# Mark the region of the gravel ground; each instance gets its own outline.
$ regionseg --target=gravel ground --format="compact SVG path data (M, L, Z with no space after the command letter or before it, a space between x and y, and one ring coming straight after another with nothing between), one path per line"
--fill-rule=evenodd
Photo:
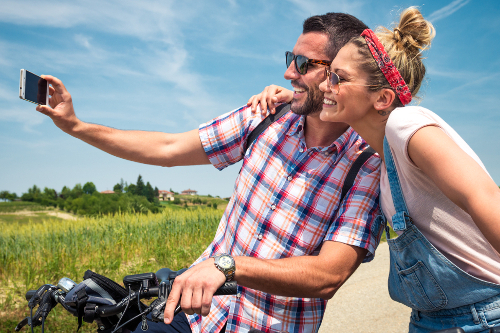
M323 321L318 333L362 333L366 332L373 333L399 333L408 332L408 326L411 309L401 304L391 300L388 293L387 282L389 270L389 247L385 241L379 245L374 260L369 263L362 264L328 303Z

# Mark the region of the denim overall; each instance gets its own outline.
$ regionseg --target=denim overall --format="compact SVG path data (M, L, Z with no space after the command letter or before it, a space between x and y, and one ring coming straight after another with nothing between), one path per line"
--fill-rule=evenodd
M391 151L386 138L384 138L384 157L391 191L396 213L392 218L393 230L403 233L395 239L391 239L386 225L386 233L390 254L389 293L392 299L413 309L409 329L409 333L417 333L430 332L452 327L461 327L466 332L488 332L489 328L500 324L500 285L484 281L470 275L459 268L439 252L421 233L413 223L406 205Z

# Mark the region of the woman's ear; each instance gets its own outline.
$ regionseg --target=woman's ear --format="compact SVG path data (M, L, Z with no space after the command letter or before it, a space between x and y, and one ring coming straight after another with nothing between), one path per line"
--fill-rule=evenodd
M385 110L391 108L392 105L396 97L394 91L390 89L383 89L379 91L378 90L378 95L376 99L374 104L374 108L379 111L380 110Z

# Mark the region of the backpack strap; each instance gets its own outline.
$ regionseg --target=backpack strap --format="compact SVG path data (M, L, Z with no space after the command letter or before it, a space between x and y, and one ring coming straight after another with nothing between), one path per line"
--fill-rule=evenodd
M347 193L353 185L356 177L360 169L364 164L375 152L373 148L368 147L357 157L356 161L352 164L350 169L344 181L344 182L339 203L341 203Z
M270 114L260 123L254 128L247 138L244 153L245 154L249 146L255 141L257 137L261 134L274 122L282 117L286 113L290 110L290 104L284 103L276 108L275 114Z

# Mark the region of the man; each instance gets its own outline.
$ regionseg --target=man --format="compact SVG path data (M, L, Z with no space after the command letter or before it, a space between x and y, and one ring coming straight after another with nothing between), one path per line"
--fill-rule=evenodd
M165 324L150 325L150 331L179 332L189 331L188 320L193 332L246 332L252 329L268 332L317 332L328 300L365 259L371 259L378 242L378 190L380 158L374 154L361 168L352 187L343 201L339 200L344 180L354 161L367 146L346 124L322 122L319 117L324 97L318 86L325 78L325 66L351 37L359 35L366 27L362 22L347 14L331 13L325 15L311 17L304 22L304 29L287 61L286 79L290 80L295 92L290 112L271 125L244 153L247 136L264 118L260 113L252 113L250 107L243 107L213 120L190 132L174 134L119 130L81 122L74 113L70 96L60 81L50 76L45 77L53 85L51 107L39 106L37 110L51 117L56 125L66 132L115 156L143 163L167 166L206 164L210 163L220 169L243 159L242 169L236 181L235 189L212 243L190 269L176 279L165 310ZM226 281L234 278L238 283L238 296L213 296L214 291ZM179 301L185 314L173 316L174 309ZM307 64L299 55L311 59ZM224 259L228 264L226 270L221 263Z

